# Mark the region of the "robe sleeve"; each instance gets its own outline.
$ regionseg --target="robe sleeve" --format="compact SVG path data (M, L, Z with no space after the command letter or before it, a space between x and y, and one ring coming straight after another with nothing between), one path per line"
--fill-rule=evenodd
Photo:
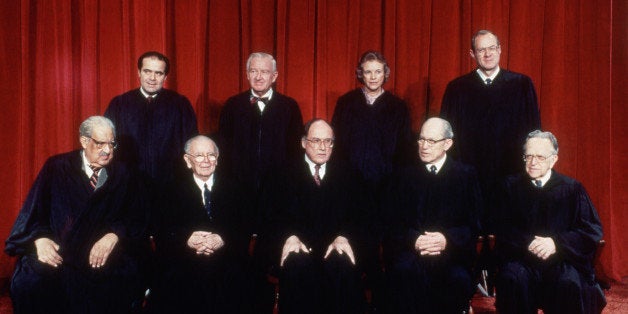
M9 237L6 241L5 252L11 256L27 254L34 250L34 240L43 237L53 238L53 233L49 224L50 218L50 189L51 165L50 158L42 168L29 192L27 198L20 211L12 229ZM57 241L55 238L51 240Z

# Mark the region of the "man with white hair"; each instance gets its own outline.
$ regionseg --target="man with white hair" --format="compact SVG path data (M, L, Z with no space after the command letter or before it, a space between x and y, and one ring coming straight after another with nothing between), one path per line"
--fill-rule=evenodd
M600 313L606 303L603 293L594 278L593 261L597 245L602 237L602 227L597 213L583 186L577 181L552 170L558 159L558 143L553 133L536 130L528 134L523 151L523 157L526 173L510 177L506 180L500 203L496 239L496 251L499 259L498 274L496 284L496 307L500 313L536 313L539 306L546 313Z
M146 204L144 184L138 181L139 176L122 164L112 162L117 144L115 140L115 128L109 119L99 116L92 116L85 120L79 128L81 149L50 157L46 162L33 185L6 242L5 253L19 257L11 285L11 294L15 313L128 313L138 309L145 288L142 284L139 259L143 253L141 249L147 225L143 204Z
M390 223L390 233L385 239L384 254L389 282L390 306L389 313L462 313L467 310L474 291L471 269L475 259L475 244L479 229L477 217L482 205L482 200L476 173L473 168L453 160L447 153L453 144L453 134L450 124L441 118L430 118L423 124L418 140L418 155L420 162L399 174L396 181L389 186L384 202Z

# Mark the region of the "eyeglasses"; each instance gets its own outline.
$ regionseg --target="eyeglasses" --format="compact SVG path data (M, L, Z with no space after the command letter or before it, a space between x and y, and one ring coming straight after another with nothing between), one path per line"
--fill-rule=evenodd
M116 149L118 144L114 141L108 142L104 142L98 141L91 137L86 137L92 140L98 149L103 149L103 148L106 144L109 148L113 149Z
M191 157L192 157L193 160L199 163L205 161L206 157L210 162L212 162L217 160L217 155L213 153L209 153L211 154L200 154L196 155L190 154L185 154L187 155Z
M497 49L501 46L497 45L491 45L493 46L477 49L476 48L476 53L484 55L485 54L488 52L489 52L493 53L497 51Z
M264 70L250 69L248 72L250 76L255 77L259 74L260 74L265 77L270 76L270 75L272 72L268 70Z
M332 148L334 145L334 139L330 138L321 139L319 138L314 138L310 139L306 138L306 140L314 146L319 146L323 145L323 147L327 147Z
M538 162L544 162L550 157L554 155L555 154L552 154L547 156L537 155L524 155L523 157L523 161L527 163L532 163L535 158Z
M423 145L427 144L428 146L432 146L439 142L443 141L448 139L449 138L444 138L436 140L432 139L419 138L418 141L417 139L418 144Z

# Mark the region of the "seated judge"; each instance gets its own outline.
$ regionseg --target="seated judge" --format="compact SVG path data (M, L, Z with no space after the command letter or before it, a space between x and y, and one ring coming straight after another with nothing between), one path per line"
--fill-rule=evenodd
M430 118L423 124L418 141L418 155L420 162L398 174L395 181L390 183L386 192L384 206L388 206L389 221L390 229L384 243L386 268L389 284L389 313L461 313L469 309L469 301L475 291L471 273L475 255L475 246L479 228L478 217L482 204L481 192L475 170L452 159L447 153L454 143L452 128L448 122L440 118Z
M214 140L202 135L198 135L188 140L185 144L182 158L190 171L183 177L175 179L161 193L159 204L161 216L155 239L158 265L153 299L150 303L150 313L246 313L247 296L239 297L237 291L243 295L248 292L243 265L246 257L250 235L246 223L251 220L243 215L243 207L240 194L227 179L216 171L219 158L219 150Z
M270 202L264 204L278 212L276 224L270 224L279 233L276 238L281 250L277 250L279 266L279 310L282 314L291 313L364 313L364 294L361 286L359 264L361 253L358 246L362 241L361 220L366 218L364 211L367 207L360 189L362 185L350 174L330 160L334 147L334 134L330 125L322 119L314 119L307 123L301 141L301 146L305 152L303 159L285 172L282 178L274 181L274 193Z
M535 313L540 306L545 313L599 313L606 304L604 295L594 277L593 261L597 245L602 237L602 228L597 212L581 183L553 170L558 158L558 141L552 133L537 130L528 134L523 150L526 174L509 177L506 181L500 208L500 214L496 238L496 252L500 260L496 285L496 307L500 313Z
M79 141L82 149L50 157L46 162L37 177L17 218L6 244L5 253L18 258L11 284L11 296L15 313L130 313L134 304L138 306L145 289L141 283L138 259L143 254L138 244L145 236L146 219L142 205L147 201L141 197L146 194L136 176L121 164L112 162L116 146L114 126L108 118L93 115L81 123Z

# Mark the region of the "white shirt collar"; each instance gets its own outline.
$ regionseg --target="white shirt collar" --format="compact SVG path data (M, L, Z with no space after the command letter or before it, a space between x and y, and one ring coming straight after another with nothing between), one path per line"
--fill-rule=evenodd
M309 159L309 158L306 154L305 156L305 160L308 165L309 168L312 175L313 177L314 175L316 170L315 169L316 163L315 163ZM319 176L321 179L321 181L324 177L326 172L326 162L325 164L321 164L319 170Z
M486 82L486 79L491 79L491 81L493 81L500 71L500 67L498 65L497 68L493 73L491 76L486 76L485 73L478 68L476 71L480 76L483 82Z
M532 184L536 186L535 182L536 180L540 180L541 182L541 187L542 187L547 183L551 176L552 172L552 171L550 168L545 175L543 177L532 180L531 179Z
M447 157L446 152L443 157L435 162L433 163L429 163L425 164L425 166L429 173L430 171L431 173L431 167L432 165L436 166L436 173L438 173L441 169L445 162Z
M255 97L264 98L264 97L268 98L269 102L271 100L273 95L273 91L272 86L264 95L260 97L251 89L251 95L253 95ZM262 113L266 105L264 102L260 101L258 101L257 104Z
M81 150L81 155L83 163L83 169L89 179L92 176L93 172L94 172L90 166L90 164L87 159L85 155L85 151L83 150Z
M207 184L209 190L211 191L214 183L214 174L211 175L207 181L204 181L199 178L195 175L193 173L193 177L195 182L201 191L202 193L204 190L204 185Z
M380 91L377 95L373 96L370 96L367 92L366 87L362 87L362 91L366 99L368 105L373 105L376 100L385 92L383 88L383 86Z
M147 98L150 96L153 98L156 98L158 94L159 93L157 93L150 95L141 87L140 86L140 91L146 99Z

